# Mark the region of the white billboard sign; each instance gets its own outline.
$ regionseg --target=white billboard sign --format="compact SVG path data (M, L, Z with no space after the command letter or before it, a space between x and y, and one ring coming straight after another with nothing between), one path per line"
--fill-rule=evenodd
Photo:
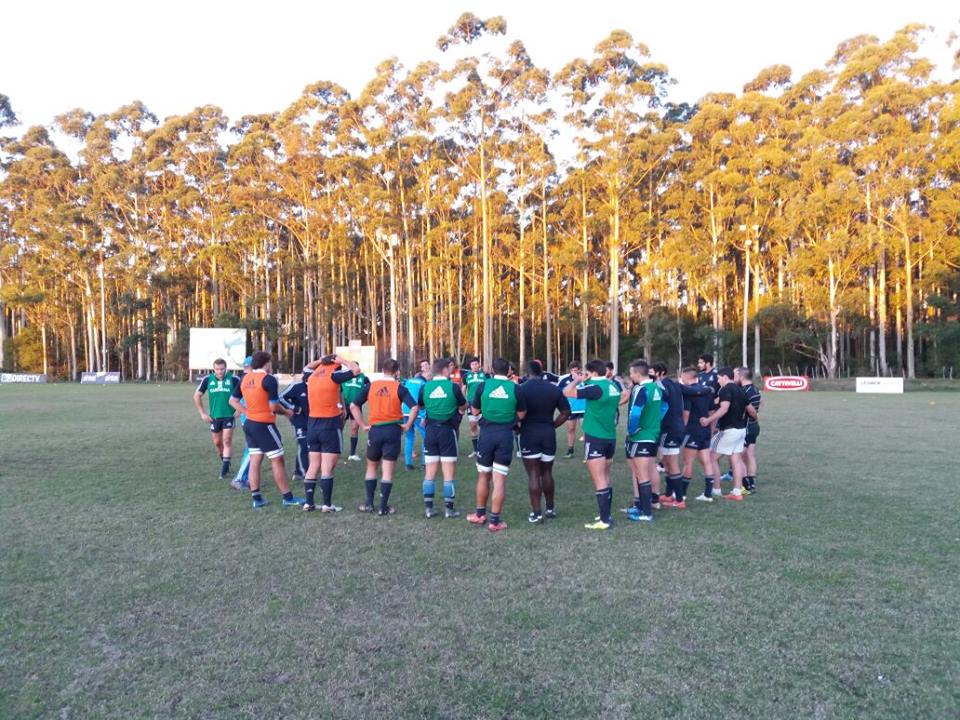
M221 358L227 362L228 369L242 369L243 361L246 356L247 330L232 328L190 328L189 369L194 370L212 369L214 359Z
M335 353L349 360L354 361L359 363L362 371L365 375L369 376L376 371L376 346L364 346L358 341L351 341L348 346L340 346L335 348Z
M892 378L884 377L856 377L856 393L902 394L904 390L903 377Z

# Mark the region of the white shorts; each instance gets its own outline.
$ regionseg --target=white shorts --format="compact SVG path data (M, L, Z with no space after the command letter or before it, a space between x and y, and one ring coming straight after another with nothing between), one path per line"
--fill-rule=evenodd
M746 428L729 428L721 431L712 437L711 446L711 450L716 454L729 456L735 454L742 453L745 445Z

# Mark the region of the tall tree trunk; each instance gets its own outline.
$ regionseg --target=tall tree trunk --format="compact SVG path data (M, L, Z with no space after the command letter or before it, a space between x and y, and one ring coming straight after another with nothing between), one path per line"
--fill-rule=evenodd
M912 277L913 273L911 239L905 226L902 231L902 237L904 249L904 281L906 340L906 352L907 374L908 378L912 379L916 378L915 367L915 356L913 326L913 288Z

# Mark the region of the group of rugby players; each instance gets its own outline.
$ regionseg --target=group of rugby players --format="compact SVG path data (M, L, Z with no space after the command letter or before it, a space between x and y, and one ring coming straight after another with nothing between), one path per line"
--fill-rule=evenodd
M267 457L284 506L296 506L305 511L338 512L343 509L333 503L335 470L343 452L343 423L351 419L350 461L361 461L356 451L360 429L367 433L365 492L358 511L386 516L397 511L389 504L396 465L403 450L407 470L413 470L415 435L422 435L424 515L429 519L442 514L435 506L439 473L446 519L461 516L455 505L460 423L466 414L477 471L474 509L465 519L496 533L507 528L502 516L508 471L515 455L521 459L528 478L531 525L557 516L553 467L557 451L556 429L567 425L567 458L573 458L578 421L581 425L585 465L593 484L599 515L584 527L604 531L613 526L611 473L622 407L627 418L625 452L632 475L633 504L623 510L631 521L650 522L660 508L684 509L695 462L701 462L705 489L695 500L709 503L723 497L737 502L756 490L756 452L760 395L749 368L714 368L711 354L700 355L697 368L683 368L677 380L669 377L664 362L632 361L626 383L615 376L613 363L594 360L582 367L574 361L562 378L547 372L540 361L531 361L521 379L507 360L497 358L486 372L475 357L462 373L451 358L421 362L417 375L401 382L398 361L385 360L380 378L369 380L356 363L334 354L307 364L300 379L281 391L272 370L270 353L260 351L247 359L242 376L228 375L225 361L216 360L213 372L202 379L194 394L194 405L210 428L221 461L220 478L230 471L232 432L237 416L243 423L246 448L241 469L230 484L237 489L249 489L254 509L266 506L260 484L262 460ZM287 483L283 445L274 419L287 415L295 429L298 447L296 477L304 480L304 497L294 496ZM720 476L719 459L729 457L730 474ZM733 480L732 490L724 496L720 479ZM202 395L209 396L209 413L203 410ZM318 483L322 497L318 507L315 496ZM374 502L379 481L379 502Z

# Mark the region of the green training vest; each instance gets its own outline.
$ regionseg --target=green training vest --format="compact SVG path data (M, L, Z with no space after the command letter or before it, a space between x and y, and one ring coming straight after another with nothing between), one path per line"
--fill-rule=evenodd
M210 416L215 419L229 418L234 416L235 410L230 406L229 401L233 390L234 384L233 378L231 374L226 374L222 380L218 380L214 373L210 373L207 378L207 390Z
M453 382L448 378L439 378L425 383L423 387L424 406L428 419L439 422L443 422L453 417L457 410L458 404L454 392Z
M584 434L600 439L615 440L617 415L620 399L620 392L612 382L605 378L594 378L586 382L587 386L595 385L600 387L603 394L599 399L586 399L586 406L582 427Z
M494 377L484 381L484 385L481 400L481 413L484 420L490 423L505 424L513 424L516 418L517 403L516 392L516 385L508 379Z

